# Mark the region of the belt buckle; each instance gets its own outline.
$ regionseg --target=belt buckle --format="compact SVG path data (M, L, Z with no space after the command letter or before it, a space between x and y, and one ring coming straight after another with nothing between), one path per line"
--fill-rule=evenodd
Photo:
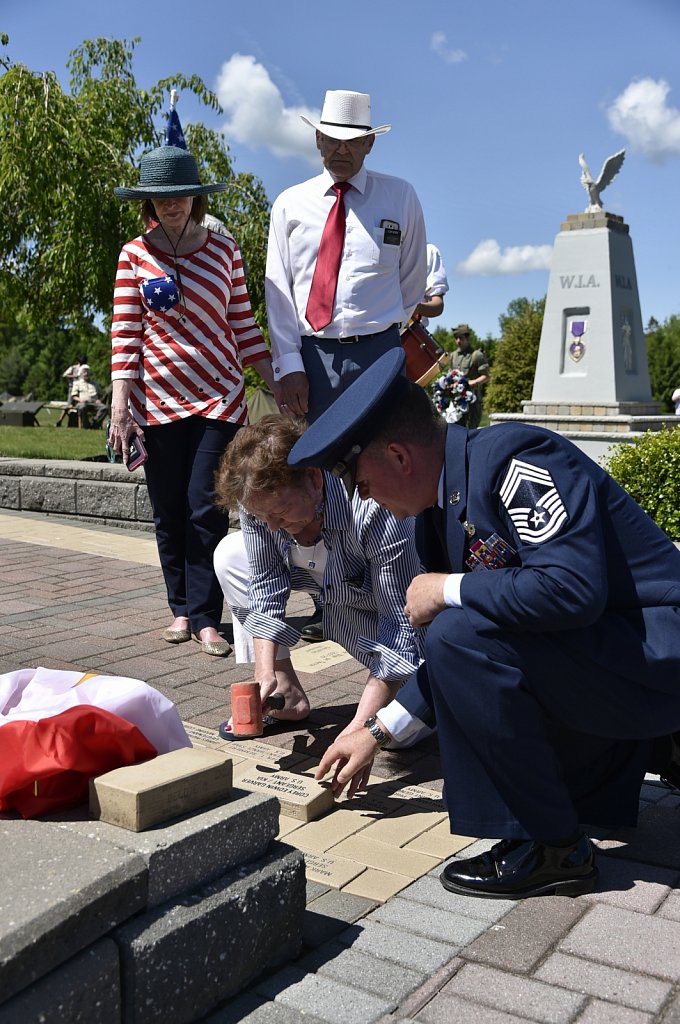
M359 341L359 336L353 335L354 336L349 336L345 338L338 338L339 343L344 344L351 344L355 343Z

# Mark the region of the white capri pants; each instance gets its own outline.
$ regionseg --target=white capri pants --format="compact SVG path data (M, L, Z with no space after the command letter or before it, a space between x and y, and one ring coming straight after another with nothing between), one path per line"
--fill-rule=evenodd
M238 530L230 533L222 539L215 550L213 559L215 572L232 615L235 659L237 663L254 663L254 650L253 639L240 622L236 614L237 609L247 612L248 606L248 584L250 569L242 531ZM276 660L289 658L289 648L279 644Z

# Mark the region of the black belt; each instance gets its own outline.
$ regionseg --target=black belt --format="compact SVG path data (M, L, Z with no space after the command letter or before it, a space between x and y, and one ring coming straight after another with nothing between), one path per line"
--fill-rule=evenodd
M370 338L378 337L395 328L399 328L400 324L394 323L389 327L378 332L361 335L355 335L338 338L323 339L323 340L336 341L342 344L350 344L360 342Z

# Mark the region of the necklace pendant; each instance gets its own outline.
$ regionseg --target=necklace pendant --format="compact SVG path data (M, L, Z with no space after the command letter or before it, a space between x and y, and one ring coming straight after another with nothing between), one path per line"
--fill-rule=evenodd
M314 569L316 566L316 562L312 559L310 559L307 564L309 569Z

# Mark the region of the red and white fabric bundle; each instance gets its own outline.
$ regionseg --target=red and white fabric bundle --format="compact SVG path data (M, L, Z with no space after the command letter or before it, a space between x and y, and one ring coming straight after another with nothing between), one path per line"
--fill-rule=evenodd
M192 745L174 704L145 682L133 678L28 667L0 676L0 811L17 811L23 818L32 818L86 799L90 778L118 767L148 760L161 753Z

